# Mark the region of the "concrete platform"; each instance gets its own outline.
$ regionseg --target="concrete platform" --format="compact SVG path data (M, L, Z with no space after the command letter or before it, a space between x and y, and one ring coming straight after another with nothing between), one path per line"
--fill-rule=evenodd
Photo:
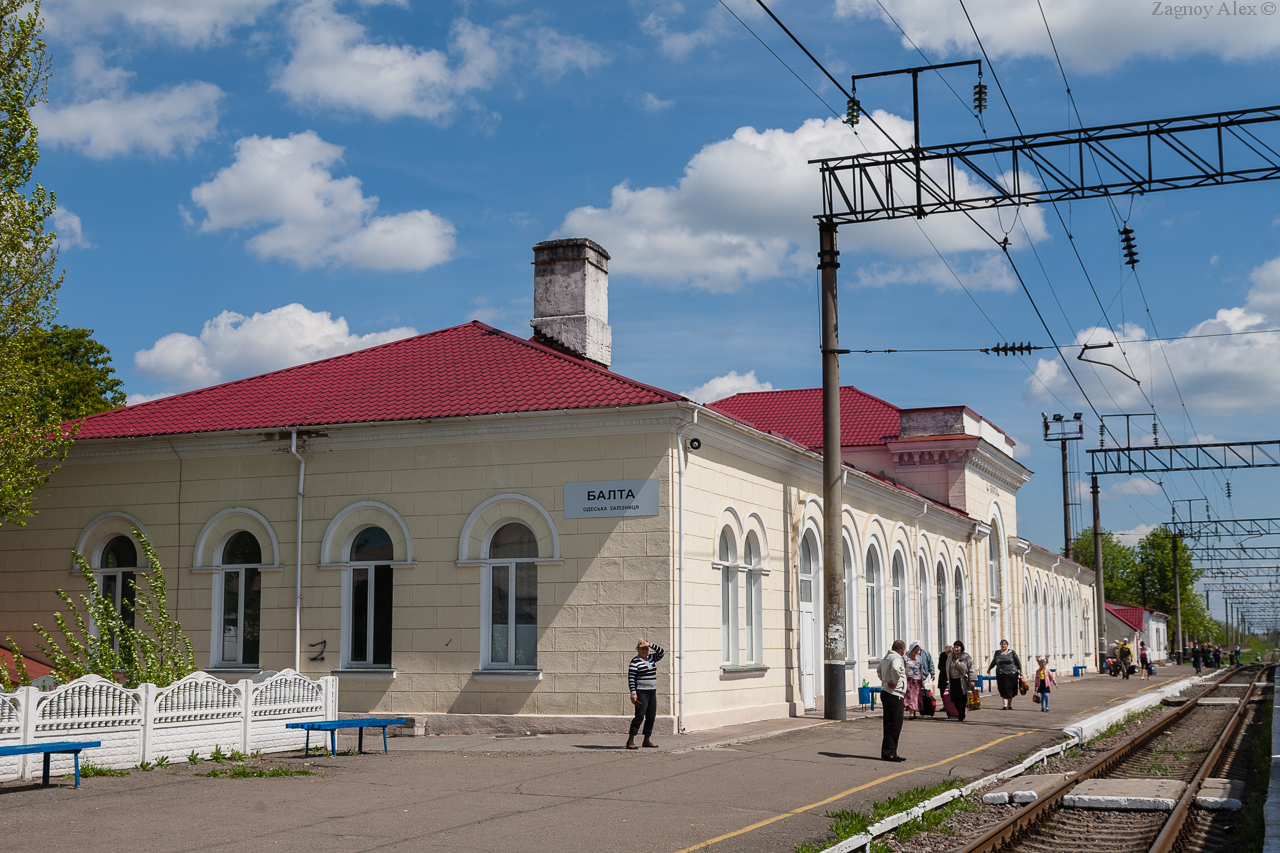
M1075 773L1069 774L1054 774L1024 775L1011 780L983 794L982 801L984 805L1024 804L1034 802Z
M1186 783L1178 780L1154 779L1101 779L1082 782L1063 798L1064 807L1106 810L1171 811L1186 788Z
M1212 810L1240 810L1243 806L1242 802L1245 791L1245 784L1241 781L1225 779L1206 779L1201 786L1196 798L1196 806Z

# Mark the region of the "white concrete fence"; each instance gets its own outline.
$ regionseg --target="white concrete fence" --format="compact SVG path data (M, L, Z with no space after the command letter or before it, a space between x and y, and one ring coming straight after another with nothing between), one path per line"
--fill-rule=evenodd
M288 668L258 684L246 679L231 685L205 672L196 672L163 689L147 682L132 690L91 674L44 693L35 687L20 687L15 693L0 692L0 746L25 745L57 741L101 741L102 746L84 751L82 758L100 767L126 769L167 756L172 763L184 761L192 751L206 758L219 746L223 752L275 752L303 749L305 731L286 729L286 723L337 719L338 683L333 675L312 680ZM42 771L43 754L0 757L0 782L33 779ZM72 756L53 755L51 773L71 773Z

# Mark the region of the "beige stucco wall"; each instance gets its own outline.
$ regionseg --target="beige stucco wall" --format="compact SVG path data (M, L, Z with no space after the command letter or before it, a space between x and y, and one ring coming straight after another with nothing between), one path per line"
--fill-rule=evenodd
M302 442L307 463L303 529L302 671L317 676L340 669L343 608L342 543L364 523L382 524L395 541L393 661L394 673L341 671L341 708L347 712L630 716L624 673L638 636L667 647L659 693L661 715L678 713L679 491L677 432L702 438L701 450L685 454L684 505L684 721L689 729L801 712L797 553L806 528L821 536L820 458L704 411L696 424L687 405L617 412L550 413L449 422L334 428ZM88 552L128 524L118 519L94 525L105 511L128 513L146 529L165 567L176 612L196 645L198 665L209 666L214 578L209 568L220 537L240 524L264 539L258 520L219 517L235 507L258 514L278 543L263 573L261 664L265 670L293 666L297 463L280 434L82 443L37 498L38 513L26 528L0 527L0 632L34 650L31 619L50 624L58 587L78 594L84 583L71 569L70 550L80 542ZM969 518L874 478L851 471L845 479L842 519L851 548L854 598L846 690L875 679L874 668L890 641L927 639L930 652L961 634L977 660L989 654L986 524L999 504L1003 542L1016 538L1016 488L967 469L960 474L973 513ZM539 538L538 682L481 680L481 549L487 532L513 517L526 521ZM725 523L740 534L755 529L763 547L761 654L758 667L724 667L721 648L720 571L714 566L716 541ZM660 481L657 517L565 519L564 483L651 478ZM1006 546L1001 632L1025 637L1021 600L1027 561L1042 557ZM869 643L865 555L872 546L882 555L881 637ZM904 554L907 626L893 629L891 576L894 551ZM939 562L946 573L947 637L938 626L936 575ZM964 576L964 630L956 626L955 577ZM822 692L822 645L815 640L815 694ZM815 578L815 630L822 631L822 584ZM918 597L925 594L927 626L922 629ZM922 557L929 577L922 590L917 573ZM310 661L324 643L324 661Z

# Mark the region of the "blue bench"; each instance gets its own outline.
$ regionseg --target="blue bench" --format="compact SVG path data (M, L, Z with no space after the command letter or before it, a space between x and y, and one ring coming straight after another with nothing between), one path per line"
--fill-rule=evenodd
M350 719L288 723L285 728L294 729L301 729L307 731L306 742L306 750L309 755L309 739L311 731L326 731L330 732L331 748L331 755L336 755L336 731L341 729L355 728L359 730L358 741L358 752L363 753L363 730L367 727L381 727L384 740L384 752L388 752L386 728L391 725L405 725L407 721L403 718L354 718Z
M989 683L996 681L996 676L990 675L978 675L978 689L982 692L990 692L991 688Z
M870 708L873 712L875 709L876 696L882 692L882 687L863 686L858 688L859 703L863 711L870 704Z
M42 785L47 787L50 783L50 760L52 754L74 754L74 764L75 788L80 787L79 756L81 750L101 746L101 741L83 742L68 742L47 742L35 744L8 746L0 747L0 756L13 756L43 753L43 762Z

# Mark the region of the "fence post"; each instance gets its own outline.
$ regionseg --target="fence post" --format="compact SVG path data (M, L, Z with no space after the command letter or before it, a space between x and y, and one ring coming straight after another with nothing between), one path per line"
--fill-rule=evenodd
M37 688L30 686L22 686L17 688L19 703L21 745L29 745L35 743L35 732L37 716L35 704L41 692ZM25 755L20 757L19 778L24 781L34 778L30 771L33 765L32 761L33 756Z
M144 682L137 687L140 695L142 716L141 722L139 763L153 760L152 745L158 697L158 687L152 683Z
M321 677L325 699L324 706L324 720L334 720L338 719L339 697L339 680L336 676L330 675Z
M252 750L251 738L252 732L252 719L254 683L251 679L241 679L235 687L241 694L242 724L241 751L248 755Z

